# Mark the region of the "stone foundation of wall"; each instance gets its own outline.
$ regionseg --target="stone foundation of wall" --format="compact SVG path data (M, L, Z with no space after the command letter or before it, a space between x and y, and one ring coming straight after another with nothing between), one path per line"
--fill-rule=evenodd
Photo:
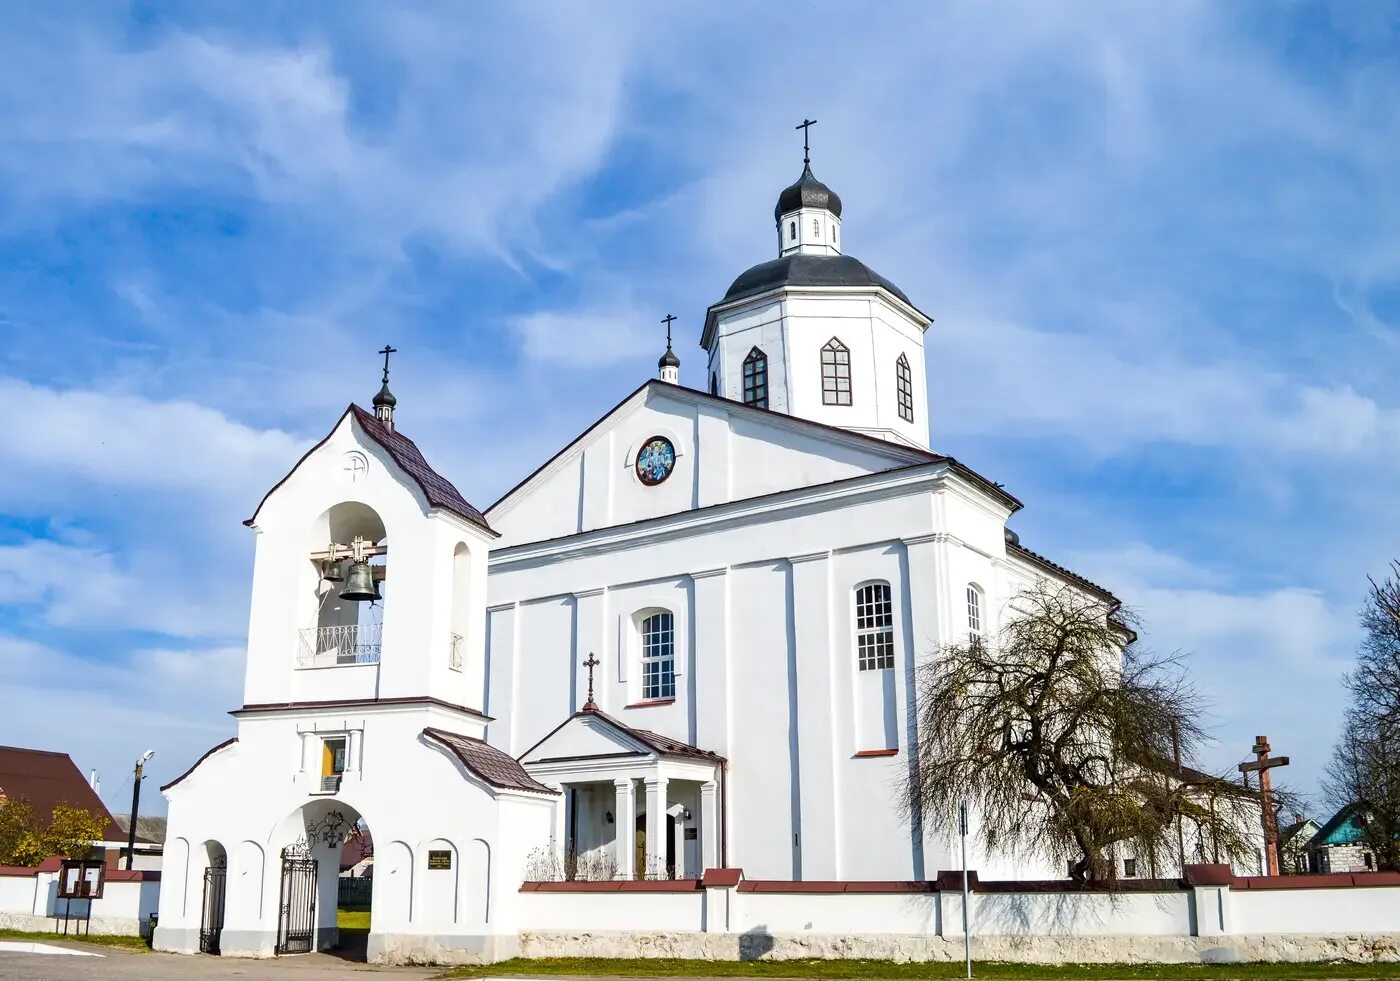
M68 924L69 934L88 932L99 934L134 936L143 936L142 921L133 917L110 917L94 916L89 922L75 916ZM63 919L26 913L0 912L0 929L6 929L36 932L54 932L63 930Z
M368 936L367 959L370 963L392 965L466 965L490 963L519 956L519 945L516 935L458 935L436 934L372 933Z
M1363 963L1400 961L1400 933L1329 935L1240 935L1213 937L1115 936L975 937L972 946L973 959L1031 963L1205 963L1341 961ZM770 960L866 958L898 962L963 960L962 938L927 935L802 935L780 934L645 933L588 931L528 931L520 934L519 957L670 958L717 960Z

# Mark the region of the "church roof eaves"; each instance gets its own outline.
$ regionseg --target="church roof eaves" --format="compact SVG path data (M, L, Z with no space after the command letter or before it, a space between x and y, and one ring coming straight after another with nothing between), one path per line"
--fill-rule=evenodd
M1048 558L1019 544L1008 541L1006 545L1007 552L1016 554L1052 573L1068 579L1077 585L1097 593L1115 604L1121 603L1111 591L1054 562ZM1126 629L1131 633L1131 629L1120 623Z
M779 424L808 429L843 441L890 452L892 456L902 455L911 464L945 462L960 475L1001 500L1014 511L1022 509L1022 503L999 485L982 476L954 458L915 447L897 443L812 420L746 404L697 389L649 378L621 400L576 437L495 501L485 510L488 515L508 500L584 440L615 413L642 393L652 388L675 393L699 402L725 406L726 410L765 417Z
M364 432L384 449L399 467L412 478L424 495L430 507L448 511L479 527L494 537L501 537L490 526L484 515L464 498L452 483L432 468L414 442L395 430L389 430L371 413L352 402L327 434L306 452L288 472L262 498L252 516L243 523L247 526L253 526L264 504L312 454L327 442L347 416L353 416Z

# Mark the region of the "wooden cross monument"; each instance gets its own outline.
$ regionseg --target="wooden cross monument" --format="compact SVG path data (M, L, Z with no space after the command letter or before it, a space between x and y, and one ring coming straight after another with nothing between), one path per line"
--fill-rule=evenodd
M1271 799L1271 783L1270 770L1275 767L1290 765L1288 756L1269 757L1271 748L1266 736L1260 735L1251 749L1256 755L1256 760L1240 764L1238 768L1244 775L1257 770L1259 774L1262 816L1265 844L1266 875L1276 877L1279 873L1278 848L1278 837L1276 819Z

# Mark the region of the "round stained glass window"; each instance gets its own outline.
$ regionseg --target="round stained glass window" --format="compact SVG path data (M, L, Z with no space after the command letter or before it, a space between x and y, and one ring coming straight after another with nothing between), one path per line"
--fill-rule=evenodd
M675 466L676 454L672 443L663 436L654 436L643 443L638 452L635 464L636 474L643 484L653 486L661 483L670 475Z

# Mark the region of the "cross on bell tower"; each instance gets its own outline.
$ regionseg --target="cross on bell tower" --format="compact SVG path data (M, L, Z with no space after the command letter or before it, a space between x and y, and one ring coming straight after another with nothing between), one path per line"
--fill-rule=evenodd
M384 356L384 363L381 388L374 398L372 403L375 410L375 415L391 432L394 428L393 415L396 404L396 399L390 391L388 386L389 374L389 359L391 354L397 353L397 349L387 345L377 353Z

